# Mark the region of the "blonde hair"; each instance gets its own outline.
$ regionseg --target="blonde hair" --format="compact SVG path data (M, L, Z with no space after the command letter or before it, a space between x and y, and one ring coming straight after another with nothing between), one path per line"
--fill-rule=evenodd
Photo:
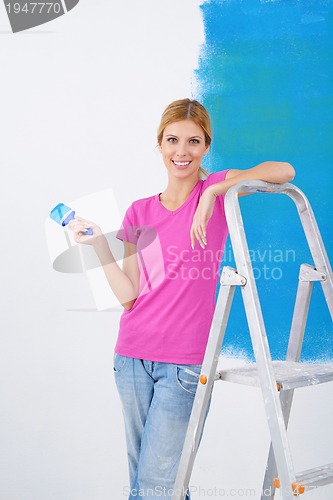
M204 133L206 146L210 146L212 139L212 133L210 117L204 106L197 101L186 98L184 99L176 100L169 104L162 114L160 124L157 133L157 140L159 145L161 145L165 128L173 122L189 119L195 122L199 126L201 127ZM200 166L199 171L200 177L206 177L209 175L204 168Z

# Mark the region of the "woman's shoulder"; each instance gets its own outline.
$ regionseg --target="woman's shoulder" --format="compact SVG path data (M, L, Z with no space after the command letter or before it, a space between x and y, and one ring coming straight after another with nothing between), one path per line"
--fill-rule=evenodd
M203 180L203 184L202 189L204 190L209 186L216 183L224 181L227 173L230 169L226 169L224 170L216 171L209 173L207 178Z
M132 210L136 212L144 211L150 208L155 202L156 196L158 195L154 195L146 197L135 200L131 203Z
M206 179L204 179L204 182L210 184L223 181L225 179L227 172L231 169L225 169L223 170L217 170L210 173L208 173L208 175Z
M144 219L145 220L151 216L148 214L154 213L154 196L148 196L150 197L141 198L133 201L128 207L124 215L124 219L127 223L131 223L133 225L140 225Z

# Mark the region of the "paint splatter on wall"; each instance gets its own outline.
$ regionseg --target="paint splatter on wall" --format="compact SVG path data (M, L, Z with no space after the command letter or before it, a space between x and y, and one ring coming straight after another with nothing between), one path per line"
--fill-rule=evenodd
M333 1L321 0L210 0L201 5L205 31L205 43L202 48L199 66L196 72L197 97L208 109L212 116L214 136L211 152L205 164L206 170L213 171L228 168L247 168L265 160L290 161L298 172L294 181L307 195L314 211L331 263L333 258L332 224L333 214L332 188L333 184L333 72L332 56L333 42ZM283 358L286 351L297 285L300 263L313 263L293 202L283 195L255 195L241 199L244 220L271 350L274 358ZM329 359L333 357L333 327L320 286L317 282L314 287L302 355L303 359ZM229 354L242 352L251 358L252 350L240 293L235 297L225 340L225 350ZM224 262L234 266L230 244L227 244Z

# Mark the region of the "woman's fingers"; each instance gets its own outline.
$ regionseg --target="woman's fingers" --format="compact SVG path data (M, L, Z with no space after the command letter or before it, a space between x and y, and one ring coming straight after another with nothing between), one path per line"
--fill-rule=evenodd
M205 245L207 245L206 228L209 221L213 213L214 205L216 197L213 193L209 192L207 187L207 189L202 195L199 202L198 206L194 215L191 230L191 237L192 249L196 239L198 240L202 248L205 248Z
M68 226L71 228L76 227L79 225L84 225L89 226L93 225L93 222L88 220L81 217L77 217L77 216L69 222Z
M202 223L198 225L197 226L195 222L193 222L190 233L191 245L193 249L196 241L197 239L199 243L202 248L204 248L207 244L206 232L206 228L204 223Z
M197 232L200 238L200 240L206 243L206 236L205 227L204 223L202 223L198 226L197 231Z
M76 217L76 218L70 221L67 227L72 231L73 231L74 235L83 234L85 234L88 229L93 227L93 223L90 223L84 219Z
M202 248L205 248L205 245L207 245L207 239L206 241L205 231L203 227L204 226L198 226L196 234L197 234L197 238Z
M96 244L103 235L101 228L93 222L88 220L77 216L73 219L72 219L66 227L73 232L74 242L87 244L92 245ZM89 233L86 232L90 229Z
M192 249L194 249L195 243L195 235L193 226L192 224L190 231L190 235L191 245Z
M83 222L90 226L95 224L91 221L78 216L76 216L74 220L73 218L74 222L75 220L81 222Z

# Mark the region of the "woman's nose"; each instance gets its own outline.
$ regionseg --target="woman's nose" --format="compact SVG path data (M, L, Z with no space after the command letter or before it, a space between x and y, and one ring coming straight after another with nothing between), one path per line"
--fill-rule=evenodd
M186 156L187 152L186 150L186 146L181 144L178 144L178 149L177 147L176 155L180 157L185 156Z

